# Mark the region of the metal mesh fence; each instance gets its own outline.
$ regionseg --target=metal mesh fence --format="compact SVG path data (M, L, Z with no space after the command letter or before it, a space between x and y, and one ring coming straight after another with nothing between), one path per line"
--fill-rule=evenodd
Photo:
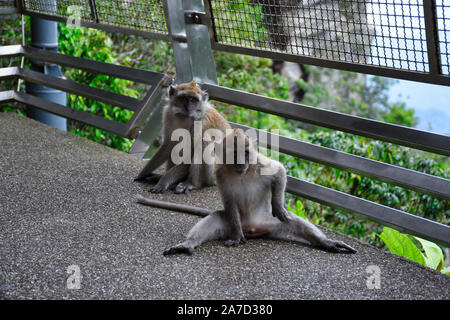
M88 0L69 0L65 1L33 0L24 0L24 9L34 12L51 15L63 17L67 17L69 21L69 19L81 19L89 21L93 20L90 7Z
M100 22L110 24L141 30L146 30L155 32L166 33L167 31L163 6L161 0L125 0L103 1L97 1L97 8Z
M250 0L215 0L210 3L217 43L270 51L276 51L285 53L346 62L366 64L415 71L429 72L423 4L423 0ZM449 25L448 16L443 17L445 7L449 7L448 0L440 0L438 8L441 12L442 34L449 36L445 24ZM448 49L448 42L444 39L440 44Z
M436 14L439 45L439 49L442 68L442 73L446 75L450 75L450 1L446 0L436 0L436 8L437 12Z
M94 1L90 0L67 0L63 1L41 0L24 0L25 8L28 11L58 16L61 17L67 17L68 21L71 19L80 19L97 22L103 24L116 26L159 33L167 33L167 30L162 0L98 0Z
M10 7L14 7L15 5L14 0L0 0L0 8L2 7L6 7L6 8Z

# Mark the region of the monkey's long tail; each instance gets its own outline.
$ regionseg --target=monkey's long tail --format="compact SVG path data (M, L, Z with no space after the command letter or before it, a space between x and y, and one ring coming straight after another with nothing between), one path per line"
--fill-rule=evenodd
M163 201L158 200L145 197L139 194L138 194L136 198L138 203L154 207L175 211L187 213L199 216L204 217L208 215L214 211L204 208L171 202Z

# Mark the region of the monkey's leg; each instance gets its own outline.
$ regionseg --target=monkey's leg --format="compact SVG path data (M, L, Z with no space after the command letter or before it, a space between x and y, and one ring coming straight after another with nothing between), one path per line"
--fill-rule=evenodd
M301 218L290 212L289 213L288 221L284 222L275 223L269 226L271 230L269 237L278 239L283 238L285 239L287 235L291 235L297 240L301 242L302 239L307 240L312 246L321 248L329 252L342 253L356 253L355 249L341 241L327 238L325 234L313 224Z
M191 164L189 168L189 174L186 180L179 183L176 187L174 191L174 193L178 194L187 193L190 191L198 189L202 187L202 182L203 178L202 173L202 166L204 165L198 164Z
M217 211L210 214L204 218L199 221L189 232L185 241L170 248L164 251L164 255L168 255L180 253L192 254L193 250L200 245L205 242L214 240L218 240L223 238L226 232L226 228L223 222L223 211Z
M242 228L241 219L239 211L232 199L227 199L227 196L224 196L224 205L225 209L223 215L226 227L227 227L226 240L224 245L228 247L232 246L236 246L242 243L245 243L246 241Z
M156 185L152 187L149 191L153 193L162 193L166 191L172 186L183 180L187 177L189 170L189 165L185 164L180 164L172 167L161 177Z
M136 179L137 180L141 180L148 176L152 174L154 170L155 170L168 160L170 160L171 152L174 146L175 146L175 142L173 141L168 141L170 142L165 142L157 151L148 162L144 168L141 171Z
M153 173L148 176L142 179L143 180L149 183L158 183L158 182L162 177L164 175L160 174ZM136 178L135 180L137 180Z

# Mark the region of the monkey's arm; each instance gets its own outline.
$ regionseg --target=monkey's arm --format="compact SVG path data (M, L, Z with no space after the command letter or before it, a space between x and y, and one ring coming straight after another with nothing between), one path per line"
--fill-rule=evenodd
M136 180L140 180L145 178L153 173L153 171L160 167L165 162L170 159L171 152L173 148L176 144L178 142L174 141L168 141L163 143L163 144L157 151L142 170L141 171L136 179Z
M281 166L277 173L274 174L272 178L272 203L271 201L272 207L272 212L273 216L277 218L281 221L284 222L288 220L289 214L284 206L284 195L286 183L286 174L284 168Z
M223 219L226 226L225 231L226 229L226 237L225 246L236 246L242 243L246 243L246 240L242 230L240 215L239 210L235 202L231 199L227 199L227 197L225 194L224 201L224 206L225 208L223 212Z

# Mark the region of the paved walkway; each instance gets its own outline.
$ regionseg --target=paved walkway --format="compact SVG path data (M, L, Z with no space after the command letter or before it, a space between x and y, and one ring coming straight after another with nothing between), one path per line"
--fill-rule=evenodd
M438 299L450 299L450 278L437 272L331 231L325 231L335 238L343 239L359 251L354 255L332 254L290 242L253 240L237 248L226 248L219 242L211 242L197 249L192 256L162 256L164 249L180 241L199 218L194 216L146 207L136 203L134 199L137 193L149 195L145 184L132 181L144 163L129 155L67 133L43 125L27 118L8 113L0 113L0 299L92 299L131 299L135 298L156 299ZM170 193L157 197L214 209L219 207L217 192L213 187L181 196ZM381 273L381 289L368 289L366 268L370 265L379 266ZM78 266L82 277L80 289L67 289L68 269L72 264Z

